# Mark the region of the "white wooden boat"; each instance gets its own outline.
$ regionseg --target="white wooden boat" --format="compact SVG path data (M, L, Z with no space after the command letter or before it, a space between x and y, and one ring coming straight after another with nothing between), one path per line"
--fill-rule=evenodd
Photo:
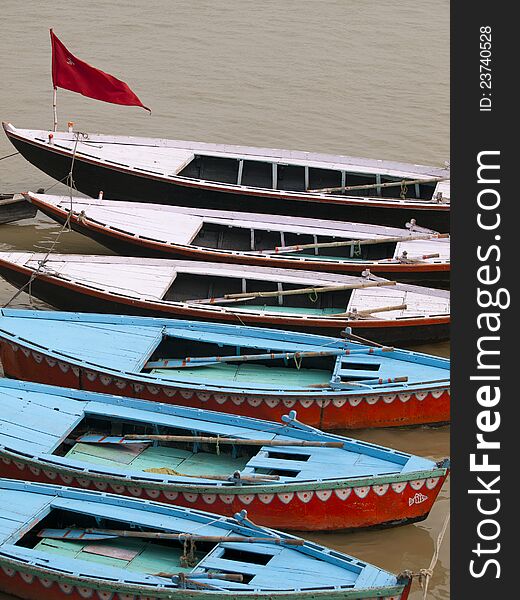
M33 295L60 309L171 317L253 325L337 335L348 327L370 339L394 343L448 338L450 317L449 291L399 283L372 276L361 277L242 265L162 259L111 256L51 255L23 252L2 252L0 256L0 275L20 289L31 280L30 290Z
M68 220L73 229L97 241L120 254L177 258L308 270L358 275L367 269L376 274L400 280L440 283L447 283L450 270L450 243L448 234L439 234L411 223L404 229L359 223L181 207L98 199L47 195L28 192L24 197L48 216L61 223Z
M74 181L78 190L96 198L102 189L107 197L125 200L298 216L324 217L342 220L356 220L399 225L412 218L426 226L445 232L449 227L450 197L449 170L445 168L307 152L173 140L41 130L18 129L9 123L3 123L6 135L21 154L30 162L57 180L63 180L69 173L74 155Z

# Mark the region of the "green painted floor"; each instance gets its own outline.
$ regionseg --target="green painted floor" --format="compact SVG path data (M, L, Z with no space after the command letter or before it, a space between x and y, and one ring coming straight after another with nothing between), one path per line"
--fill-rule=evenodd
M73 459L98 464L116 466L124 466L136 471L148 471L152 469L171 469L183 474L196 476L207 475L231 475L234 471L243 469L248 461L247 457L234 458L228 454L216 454L205 452L194 453L186 450L165 446L150 446L143 444L95 444L77 443L71 449L66 456Z
M184 568L180 566L180 557L182 553L182 549L173 545L170 547L145 540L126 538L89 542L43 539L33 549L72 558L84 560L146 574L187 572L193 570L190 568ZM115 551L127 554L127 558L116 558L110 555ZM200 553L199 560L203 557L205 553ZM97 553L92 553L93 549Z
M202 367L174 369L153 369L150 374L178 381L218 382L223 384L240 386L240 384L252 383L259 386L288 388L299 387L305 388L312 384L329 384L331 376L331 372L327 370L315 369L278 367L241 363L243 364L218 364Z

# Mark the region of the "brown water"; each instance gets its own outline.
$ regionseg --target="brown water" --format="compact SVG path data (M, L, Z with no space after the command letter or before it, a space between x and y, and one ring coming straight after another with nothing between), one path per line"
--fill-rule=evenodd
M262 0L152 0L145 2L134 0L60 0L27 4L14 0L1 0L3 22L9 25L0 37L0 117L20 127L46 128L52 125L49 26L81 58L126 80L154 114L150 117L141 109L99 103L59 89L58 112L61 129L71 119L81 131L157 136L331 152L440 165L449 158L449 2L425 0ZM395 572L428 567L437 536L449 507L449 481L426 522L382 531L308 536ZM438 459L449 454L449 428L429 429L362 431L356 437ZM58 228L40 215L34 220L0 227L0 250L34 248ZM0 162L0 193L50 186L52 181L18 156ZM440 600L449 599L449 533L445 539L427 597ZM58 248L62 252L104 253L100 246L74 233L65 234ZM420 350L448 356L450 343L423 346ZM0 281L0 304L6 303L15 290ZM3 135L0 139L0 157L14 151ZM14 306L29 306L28 296L18 296ZM422 591L415 585L411 600L422 599Z

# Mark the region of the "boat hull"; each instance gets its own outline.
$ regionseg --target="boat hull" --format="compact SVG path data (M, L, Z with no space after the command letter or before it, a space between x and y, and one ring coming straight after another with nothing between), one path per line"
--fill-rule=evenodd
M76 154L74 162L74 180L76 189L92 197L97 197L101 189L107 198L202 208L298 216L353 221L361 221L402 227L410 219L415 218L422 226L446 233L450 226L450 214L449 205L433 203L429 206L406 203L378 202L373 200L349 202L347 198L305 194L296 199L294 195L277 194L274 198L271 190L249 189L236 186L226 188L226 184L206 186L202 181L185 178L167 179L144 172L137 172L114 165L104 164ZM62 180L69 174L71 162L70 152L64 151L54 146L32 143L7 130L6 134L17 150L31 163L58 181Z
M26 200L20 195L16 197L9 195L4 195L0 194L0 224L5 224L25 219L33 218L36 214L37 208Z
M447 423L450 419L450 386L445 384L435 384L391 392L365 391L359 393L321 392L313 395L308 393L296 394L248 392L200 389L185 383L182 387L162 381L146 384L131 375L114 374L98 369L93 365L83 366L69 362L64 358L59 360L46 353L44 348L35 350L20 343L15 343L2 339L0 332L0 358L6 376L17 379L136 398L236 414L279 422L290 409L296 410L300 421L323 430L338 430L377 427L406 426Z
M363 482L356 486L346 483L333 485L322 482L313 486L292 484L277 491L275 486L247 486L242 493L230 493L229 487L220 493L203 486L162 485L152 484L134 478L130 485L126 479L99 475L101 466L97 466L97 476L90 476L86 470L61 468L0 450L0 477L63 485L80 488L102 491L212 512L231 517L245 508L256 523L277 529L299 531L337 531L400 525L424 520L428 515L448 474L448 469L439 469L436 476L410 479L382 477Z
M120 255L159 258L174 258L214 262L306 270L359 276L367 269L375 275L391 278L395 280L432 286L445 287L449 284L450 266L449 262L435 263L387 263L379 261L361 261L357 262L316 260L305 261L290 259L285 259L281 256L254 256L232 252L227 253L193 246L157 242L129 234L79 219L77 214L73 214L69 220L72 229L77 232L90 238ZM63 211L46 203L39 203L36 198L31 200L39 210L60 224L64 224L67 218Z
M385 319L372 320L313 317L305 318L284 314L224 311L210 310L178 303L165 303L111 294L100 288L82 286L69 281L40 273L31 283L31 294L54 307L70 311L91 312L140 316L150 316L222 322L304 332L336 337L340 335L347 327L351 327L356 334L366 338L389 344L430 342L449 339L450 316L406 318L401 320ZM0 259L0 275L17 288L24 288L34 274L33 270Z

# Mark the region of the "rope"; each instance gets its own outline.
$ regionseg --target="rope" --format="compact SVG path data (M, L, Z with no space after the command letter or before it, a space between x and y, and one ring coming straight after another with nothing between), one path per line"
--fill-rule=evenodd
M318 295L316 289L312 289L314 290L308 295L309 299L312 303L316 303L318 299Z
M196 547L195 542L192 535L187 534L186 536L182 536L184 540L183 545L183 553L180 557L180 563L181 567L186 568L192 568L196 565L198 561L195 555Z
M405 180L404 179L401 183L401 187L400 198L403 200L405 200L407 191L408 190L407 185Z
M63 182L66 178L69 190L70 206L70 211L66 219L47 252L42 260L38 261L38 268L32 274L27 282L19 289L15 293L3 306L3 309L7 307L23 292L27 289L29 296L29 302L32 307L32 283L38 276L45 265L54 249L59 242L61 235L66 231L71 231L70 224L70 220L72 213L72 190L76 189L73 177L73 170L75 162L76 152L79 139L79 135L75 134L76 140L74 146L71 163L70 171L64 178L49 187L47 191L59 183Z
M413 572L409 570L405 570L399 574L399 577L405 577L413 579L418 579L420 587L423 591L423 600L427 600L427 596L429 583L438 560L440 551L450 518L450 513L448 512L445 519L436 541L435 547L429 567L425 569L421 569L417 572Z
M0 156L0 161L11 157L16 155L20 153L18 152L14 152L14 153L1 157Z

